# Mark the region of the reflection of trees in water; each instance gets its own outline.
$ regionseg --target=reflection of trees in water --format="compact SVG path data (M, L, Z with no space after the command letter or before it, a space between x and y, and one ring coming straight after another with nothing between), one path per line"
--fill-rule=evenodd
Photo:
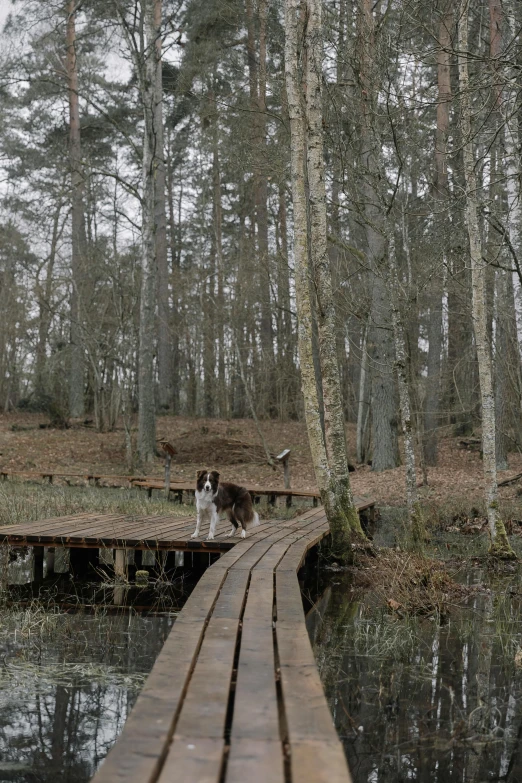
M514 653L522 635L521 600L508 594L506 582L500 582L491 594L476 595L466 610L452 609L449 622L444 625L435 618L399 619L369 604L370 596L358 601L351 600L347 582L333 587L331 599L324 611L322 627L314 630L314 647L322 678L337 728L343 740L355 782L392 783L407 780L434 783L480 783L484 780L522 781L522 761L519 750L522 734L522 679L514 664Z
M14 781L18 783L79 783L90 780L97 767L117 738L137 697L136 679L127 685L127 675L150 670L172 623L172 618L111 617L103 618L75 617L72 625L67 617L69 631L76 626L68 644L64 634L56 633L55 638L40 640L41 645L32 645L9 638L1 641L0 656L15 663L11 669L8 663L4 668L0 691L0 781ZM99 664L96 678L89 677L89 663ZM78 675L72 675L66 667L78 663Z
M3 763L9 768L9 762L15 762L21 767L14 780L65 783L81 783L90 779L121 731L128 713L136 697L129 694L126 689L97 685L89 687L65 687L59 684L48 692L31 696L15 690L9 696L9 702L3 705L0 715L0 778Z

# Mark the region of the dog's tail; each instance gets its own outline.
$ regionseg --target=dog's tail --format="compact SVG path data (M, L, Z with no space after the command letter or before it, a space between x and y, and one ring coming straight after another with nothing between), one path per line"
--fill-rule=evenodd
M249 527L256 527L260 525L260 521L258 513L254 511L253 514L253 520L250 524Z

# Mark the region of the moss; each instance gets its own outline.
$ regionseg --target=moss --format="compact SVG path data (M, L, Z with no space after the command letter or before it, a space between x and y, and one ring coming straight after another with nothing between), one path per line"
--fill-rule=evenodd
M420 504L417 500L413 505L410 515L410 534L412 549L417 552L422 552L426 538L426 532L424 515Z
M500 518L495 521L495 537L491 540L488 553L490 557L505 560L514 560L518 558L510 545L503 521Z

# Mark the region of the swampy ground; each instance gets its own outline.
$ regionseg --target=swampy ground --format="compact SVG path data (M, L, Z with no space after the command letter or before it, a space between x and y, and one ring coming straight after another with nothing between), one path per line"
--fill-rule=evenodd
M522 782L522 571L520 565L491 566L486 559L487 535L480 530L470 534L461 531L473 525L481 528L480 517L465 521L461 505L461 518L448 518L444 525L434 521L425 559L396 548L401 538L401 513L395 509L384 510L375 532L375 545L385 545L377 559L363 558L345 573L326 560L307 579L304 586L317 601L307 615L307 625L334 720L345 749L354 783L401 783L408 780L423 783L481 783L485 781ZM520 537L513 536L514 546L521 555Z
M491 567L486 556L488 542L482 505L463 497L427 506L429 543L423 556L408 554L404 512L398 507L384 508L373 532L378 557L359 554L350 570L341 570L324 551L310 557L302 579L308 628L332 713L356 783L416 781L442 783L480 783L491 780L522 781L522 760L519 756L519 739L522 735L522 576L519 564ZM153 568L147 592L125 587L124 606L114 607L114 585L102 582L82 590L64 573L59 586L27 588L30 552L21 552L10 567L19 584L0 596L0 783L87 783L118 736L143 683L195 579L187 568L167 574ZM0 483L0 525L83 511L194 515L194 507L167 503L158 496L151 502L137 490L43 485L12 481ZM522 512L518 495L503 499L502 511L515 549L522 558ZM264 516L295 514L299 509L260 509Z

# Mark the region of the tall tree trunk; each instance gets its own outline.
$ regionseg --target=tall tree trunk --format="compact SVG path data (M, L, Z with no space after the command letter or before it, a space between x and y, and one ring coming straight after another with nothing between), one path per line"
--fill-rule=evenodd
M321 0L307 0L306 7L304 37L306 49L306 108L303 103L298 62L301 10L300 0L285 0L285 71L291 134L291 170L294 213L294 245L299 352L306 421L316 478L331 528L335 549L341 557L346 557L352 536L363 536L353 501L350 487L334 329L335 317L326 234L326 212L322 128L322 69ZM309 268L313 271L313 283L317 292L318 307L317 318L325 415L324 437L321 425L312 347L312 300L310 295ZM306 169L309 177L310 223L308 227L305 174ZM309 263L308 254L309 240L310 231L312 255Z
M368 352L367 348L368 332L368 321L364 328L361 339L361 351L360 366L356 434L356 459L358 463L366 462L367 458L368 442L367 431L368 433L369 399L368 366Z
M490 552L496 556L514 558L499 511L498 490L496 463L496 448L495 415L491 352L491 347L488 341L486 301L486 266L483 260L478 216L477 191L472 136L470 91L468 65L468 26L469 0L461 0L458 36L458 63L464 168L466 191L465 215L469 241L472 281L472 307L474 332L477 351L482 409L482 440L485 489L488 520L491 539Z
M157 333L158 399L160 410L171 411L173 403L173 380L169 288L170 279L167 246L166 209L166 181L163 122L162 46L161 32L162 16L162 0L154 0L155 54L156 58L155 67L154 130L155 134L153 164L155 175L155 246L157 273L157 298L158 302Z
M399 463L396 387L393 369L395 363L393 337L391 328L392 318L391 302L386 285L385 236L384 219L379 191L379 158L380 152L378 135L373 126L373 114L377 91L377 83L375 57L375 29L372 0L363 0L360 32L361 66L360 70L362 102L361 137L361 159L363 178L364 211L368 258L372 276L371 322L368 347L372 361L371 366L372 446L373 450L372 467L376 472L396 467Z
M139 74L144 116L142 200L142 238L139 349L138 390L138 454L141 462L148 463L153 461L155 453L155 411L153 359L155 344L156 269L155 246L155 230L157 171L158 157L156 153L156 146L158 135L156 105L156 89L158 49L156 43L160 33L156 23L155 0L146 0L144 11L145 46Z
M424 533L424 525L418 496L414 436L409 383L409 370L404 327L402 314L399 277L397 266L393 225L388 217L388 236L389 282L392 304L392 319L395 348L402 430L404 434L404 446L406 470L406 493L411 543L414 549L420 549L423 543Z
M180 393L181 389L180 366L180 332L179 303L181 279L180 261L181 239L180 235L181 225L181 206L183 191L181 190L178 206L178 224L176 226L174 196L174 175L173 154L170 134L167 133L167 150L166 173L167 195L169 218L169 241L171 257L172 291L171 326L172 358L172 411L176 416L180 411Z
M46 270L46 278L43 290L39 282L37 287L39 316L38 321L38 339L35 354L35 371L34 382L35 394L37 401L43 401L48 391L45 380L46 356L46 349L51 321L52 305L51 306L54 283L54 271L59 237L61 233L60 225L60 218L63 204L59 203L54 214L49 257Z
M213 241L217 280L217 288L216 297L214 301L216 333L218 346L217 389L218 415L222 418L226 418L228 414L226 391L225 364L225 337L224 326L225 314L224 279L224 268L222 226L221 179L219 152L219 117L217 101L213 95L214 109L214 115L212 125L212 169L213 191Z
M436 208L438 212L437 233L439 237L444 235L441 225L447 230L449 221L448 204L448 195L447 145L449 126L449 110L451 98L450 64L451 34L453 23L453 0L443 0L445 7L440 19L438 38L437 66L438 94L435 142L435 183L434 192ZM439 419L441 368L443 293L442 258L439 270L435 271L432 281L430 293L430 308L428 326L428 354L424 426L425 432L425 444L424 453L426 464L433 466L437 464L437 428L440 424Z
M70 122L69 137L69 157L71 173L72 208L72 247L70 313L71 324L70 329L69 398L69 413L74 419L84 415L84 387L85 365L81 327L83 283L86 267L86 242L84 203L84 178L82 168L82 161L77 64L76 57L76 33L75 28L76 0L68 0L66 8L67 12L66 41L67 45L66 60Z
M259 50L256 54L255 41L256 37L254 13L252 0L246 0L247 34L247 51L249 74L250 103L253 121L253 162L255 218L257 229L257 251L260 312L261 310L260 336L264 374L264 380L262 384L262 405L263 413L273 413L274 345L270 290L270 268L268 234L268 182L266 168L267 145L266 140L266 42L267 0L258 0Z

